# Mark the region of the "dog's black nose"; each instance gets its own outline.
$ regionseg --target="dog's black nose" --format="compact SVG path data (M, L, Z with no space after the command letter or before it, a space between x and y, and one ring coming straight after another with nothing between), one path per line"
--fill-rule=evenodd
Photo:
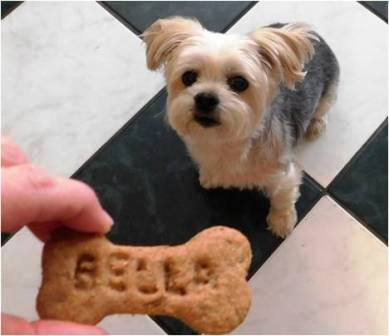
M194 97L196 109L200 112L205 113L209 113L213 111L219 103L219 99L218 98L215 94L211 93L199 93Z

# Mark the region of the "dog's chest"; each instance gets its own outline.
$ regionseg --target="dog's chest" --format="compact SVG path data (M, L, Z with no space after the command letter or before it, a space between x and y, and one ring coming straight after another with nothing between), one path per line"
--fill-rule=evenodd
M275 167L266 160L261 160L261 152L257 149L250 150L250 153L245 154L241 146L211 146L193 146L188 146L190 154L199 167L201 178L208 180L210 185L214 187L218 186L225 187L252 188L264 185L269 178L275 171Z

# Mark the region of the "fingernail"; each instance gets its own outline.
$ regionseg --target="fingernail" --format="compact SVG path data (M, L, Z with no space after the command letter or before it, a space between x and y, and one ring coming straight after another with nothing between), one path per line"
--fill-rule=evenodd
M104 219L105 231L105 233L109 232L114 222L111 216L105 211L104 211L103 215Z

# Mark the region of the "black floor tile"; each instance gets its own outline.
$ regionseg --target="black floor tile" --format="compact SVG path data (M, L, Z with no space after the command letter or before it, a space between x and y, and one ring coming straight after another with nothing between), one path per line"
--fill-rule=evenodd
M360 1L361 4L368 9L387 23L388 23L388 1Z
M215 31L224 31L252 6L256 2L244 1L103 1L102 5L106 8L126 25L132 29L135 33L140 34L157 19L170 16L179 16L196 17L207 29Z
M4 232L1 232L1 246L3 246L12 236L12 234Z
M388 242L388 137L388 129L387 120L385 122L367 144L352 160L347 166L334 180L330 185L328 189L329 193L347 209L362 221L385 241Z
M8 15L17 7L22 3L24 2L22 1L1 1L1 19L5 18Z
M115 224L108 236L114 243L138 245L177 244L183 243L205 228L216 225L224 225L237 228L249 238L254 254L250 274L254 274L281 242L266 229L265 220L269 203L259 192L217 189L208 191L201 188L198 181L198 174L181 141L164 121L166 94L164 90L132 120L124 127L73 176L86 182L96 190L104 206L113 217ZM306 214L321 196L321 191L306 177L301 189L302 195L297 205L300 218ZM174 319L161 317L157 319L167 332L179 334L192 332Z

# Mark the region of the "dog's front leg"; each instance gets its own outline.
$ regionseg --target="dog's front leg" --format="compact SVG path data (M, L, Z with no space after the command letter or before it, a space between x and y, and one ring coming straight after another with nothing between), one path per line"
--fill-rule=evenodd
M301 183L302 176L301 171L292 161L285 169L271 179L265 186L266 195L270 198L271 207L267 219L268 229L278 236L284 238L292 232L297 220L297 215L295 207L295 204L300 194L299 191L299 187Z
M209 189L216 188L217 186L217 185L214 181L211 174L205 170L204 169L200 169L199 174L199 181L201 186L205 189Z

